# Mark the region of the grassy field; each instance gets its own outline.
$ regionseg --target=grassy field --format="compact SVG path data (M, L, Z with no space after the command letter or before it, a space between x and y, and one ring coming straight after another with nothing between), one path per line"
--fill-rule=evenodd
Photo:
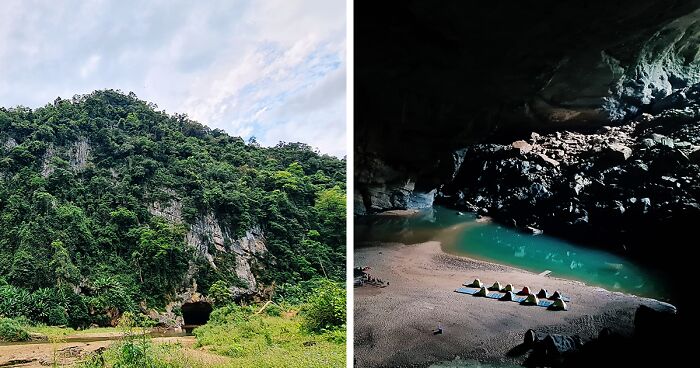
M115 334L119 334L123 331L116 327L98 327L81 330L76 330L64 327L38 325L40 326L27 326L27 332L44 335L50 338L55 338L59 339L69 337L85 337L93 335L99 336Z
M197 338L197 346L209 351L232 358L226 366L233 367L340 367L345 366L345 328L319 334L311 334L304 331L301 327L302 322L298 316L255 316L243 321L234 323L207 325L195 330Z
M151 321L142 315L127 312L122 315L118 327L75 330L64 327L52 327L34 324L25 319L0 318L0 342L0 350L15 356L31 357L36 362L41 354L41 360L58 366L67 365L85 368L146 368L265 367L344 367L346 363L346 304L345 291L341 284L323 280L306 298L296 298L294 302L268 302L264 304L241 306L234 303L222 304L211 313L208 323L195 329L194 336L149 336ZM7 343L34 340L31 344L8 345ZM66 356L66 349L78 351Z
M115 343L100 356L96 356L83 362L80 366L84 368L121 367L184 368L227 367L258 367L263 368L270 367L344 367L346 356L346 331L344 327L318 332L311 332L304 328L304 319L298 315L296 310L279 310L269 314L254 314L253 308L225 307L214 312L210 321L207 325L195 329L196 341L191 338L174 338L166 340L153 340L144 335L139 328L125 329L125 337Z

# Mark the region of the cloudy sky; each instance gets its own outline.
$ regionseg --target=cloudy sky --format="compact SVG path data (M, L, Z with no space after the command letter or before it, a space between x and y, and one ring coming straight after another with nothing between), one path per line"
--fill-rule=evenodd
M142 99L155 103L169 113L185 113L199 122L247 139L253 135L263 145L273 145L280 141L308 143L323 152L339 156L345 155L345 0L336 0L144 1L111 0L107 1L31 1L11 0L0 3L0 106L42 106L59 96L67 98L99 89L110 88L132 91Z

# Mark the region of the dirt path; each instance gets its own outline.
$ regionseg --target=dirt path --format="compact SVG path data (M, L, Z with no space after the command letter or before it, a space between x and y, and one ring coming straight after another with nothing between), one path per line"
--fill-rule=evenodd
M447 254L442 251L439 242L432 241L413 245L385 245L355 249L355 266L372 266L372 275L391 283L386 289L367 286L354 289L355 356L358 367L409 366L422 366L431 362L452 360L458 357L497 363L520 363L525 357L508 357L505 353L521 343L524 332L531 327L535 330L580 335L585 338L595 336L604 325L624 333L630 331L635 310L641 304L654 305L657 301L605 290L578 282L539 275L514 268ZM561 291L572 298L568 311L559 312L549 311L544 308L521 306L517 304L455 293L454 290L466 281L478 278L489 285L495 281L512 284L518 289L527 286L537 291L541 288ZM443 326L444 334L432 335L439 324Z
M43 367L50 366L55 359L61 366L71 367L99 349L106 348L114 343L119 334L114 333L96 334L86 334L64 337L65 342L51 343L32 343L0 345L0 367ZM156 337L151 340L156 343L178 343L182 345L185 355L195 361L202 362L212 366L226 363L227 358L193 347L196 341L194 336L175 336L173 337ZM85 340L88 339L97 341L69 341L72 340Z

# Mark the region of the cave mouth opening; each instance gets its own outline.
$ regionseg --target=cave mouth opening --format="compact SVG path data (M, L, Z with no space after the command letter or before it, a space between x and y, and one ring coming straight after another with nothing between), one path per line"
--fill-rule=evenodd
M211 313L213 309L211 304L207 302L198 301L200 302L191 302L183 304L181 308L182 313L184 322L184 327L187 332L191 332L191 330L195 327L203 325L207 323L209 319Z

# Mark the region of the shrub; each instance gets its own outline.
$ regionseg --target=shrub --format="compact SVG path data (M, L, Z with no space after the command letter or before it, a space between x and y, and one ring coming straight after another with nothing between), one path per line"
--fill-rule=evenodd
M75 328L82 328L87 327L90 323L90 317L85 299L82 295L76 294L71 291L66 293L66 306L65 306L68 318L68 326Z
M310 297L307 304L304 309L304 320L303 327L307 330L313 332L321 332L343 326L346 321L346 293L344 288L338 283L333 282L329 280L324 280L314 291L313 296Z
M208 295L213 299L216 306L222 306L232 301L232 296L227 283L223 280L218 280L211 285Z
M272 304L269 304L265 310L265 313L270 316L274 316L277 317L281 316L282 310L282 309L279 305L271 303Z
M29 334L22 325L18 322L12 319L8 318L0 318L0 340L10 342L14 342L25 341L29 340Z
M313 279L296 283L286 283L278 285L275 290L274 301L281 303L286 303L290 305L299 305L305 303L314 292L314 290L322 285L328 279L320 278L313 278Z
M65 309L61 306L54 306L49 309L47 313L46 322L48 325L57 326L64 326L69 324L68 317Z
M11 317L27 316L30 314L31 302L31 295L27 290L10 285L0 286L0 316Z
M30 301L25 315L35 321L48 324L53 324L50 320L52 311L57 305L62 304L59 296L55 289L42 288L35 291L31 294ZM59 324L65 324L64 322Z
M234 304L228 304L228 305L215 309L210 315L209 319L208 324L215 325L221 325L239 323L245 321L251 312L249 307L245 307Z

